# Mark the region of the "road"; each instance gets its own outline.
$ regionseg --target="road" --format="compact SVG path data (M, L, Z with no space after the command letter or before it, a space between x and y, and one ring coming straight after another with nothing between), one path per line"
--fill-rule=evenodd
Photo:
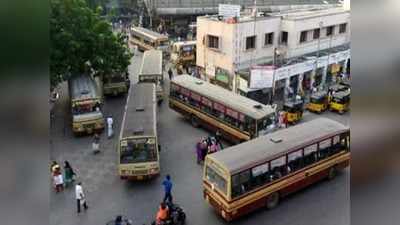
M116 153L117 135L111 139L107 139L104 131L101 137L101 153L96 155L91 154L91 147L92 137L73 137L70 126L67 87L63 85L60 99L55 106L55 117L51 127L51 160L56 160L60 163L67 159L78 173L78 180L82 181L86 193L89 206L89 210L77 215L73 187L68 188L62 193L51 192L51 208L50 225L102 225L119 214L127 215L133 219L135 225L150 224L155 215L163 194L161 183L164 176L170 174L174 183L173 193L174 201L179 203L187 213L187 225L226 224L202 198L202 190L201 179L202 167L195 162L194 145L200 138L209 134L203 129L194 128L178 114L168 108L167 101L158 110L158 119L159 141L162 146L161 157L161 175L155 179L147 182L129 182L120 180L117 174L117 158ZM279 225L343 225L350 224L350 206L349 202L350 190L350 170L347 169L332 181L323 181L304 190L285 198L278 207L272 210L260 210L229 224L240 225L258 225L262 224ZM125 101L125 96L106 98L104 109L105 115L113 115L118 135ZM142 54L136 54L132 60L132 64L129 68L132 82L136 82ZM349 125L349 113L343 115L327 112L321 115ZM306 112L303 121L311 120L319 116Z

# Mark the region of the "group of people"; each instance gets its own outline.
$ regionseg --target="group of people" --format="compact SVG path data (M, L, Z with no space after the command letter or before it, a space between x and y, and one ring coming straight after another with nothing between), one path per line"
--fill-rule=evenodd
M56 193L58 193L64 190L64 187L69 187L75 180L76 174L75 172L68 161L64 161L63 172L62 171L60 165L56 162L58 161L52 161L50 168L50 171L53 178L53 183ZM75 195L77 202L77 211L79 214L81 210L81 206L82 204L85 210L88 208L82 186L82 182L78 182L75 186Z
M55 161L53 161L50 168L53 181L54 188L57 193L63 191L64 187L68 187L74 180L74 176L76 175L74 171L70 165L68 161L64 161L64 165L63 170L64 168L64 172L63 174L60 165Z
M223 146L221 142L221 135L219 131L217 131L215 136L209 136L205 138L203 138L196 144L196 148L197 162L199 164L204 161L205 158L207 154L210 154L219 151L223 149Z

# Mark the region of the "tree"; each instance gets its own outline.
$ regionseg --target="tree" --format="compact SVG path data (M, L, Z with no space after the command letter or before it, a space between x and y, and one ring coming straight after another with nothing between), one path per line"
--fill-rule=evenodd
M51 44L50 55L50 75L51 87L55 86L59 83L68 79L72 75L92 72L95 76L108 76L114 74L122 74L126 72L132 56L126 41L126 37L122 33L114 34L112 31L111 25L106 21L100 18L101 9L94 11L88 7L87 3L83 0L51 0L50 31L50 40Z

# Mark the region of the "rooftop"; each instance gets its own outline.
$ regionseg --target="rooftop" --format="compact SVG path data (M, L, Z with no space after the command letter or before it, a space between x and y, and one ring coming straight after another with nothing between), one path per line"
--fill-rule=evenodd
M317 17L326 16L345 13L349 13L350 12L340 7L336 7L334 8L329 8L321 9L317 8L311 9L304 9L290 10L271 13L268 13L269 16L278 16L284 18L282 19L295 20L300 20L312 18Z

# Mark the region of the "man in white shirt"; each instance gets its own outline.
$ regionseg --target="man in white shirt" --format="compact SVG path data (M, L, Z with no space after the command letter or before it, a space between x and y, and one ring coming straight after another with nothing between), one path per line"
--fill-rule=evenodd
M81 204L83 204L85 211L88 208L83 191L81 182L79 182L75 187L75 192L77 203L77 212L80 213L81 209Z
M107 117L108 133L107 131L108 137L109 138L111 138L113 135L113 120L111 116Z

